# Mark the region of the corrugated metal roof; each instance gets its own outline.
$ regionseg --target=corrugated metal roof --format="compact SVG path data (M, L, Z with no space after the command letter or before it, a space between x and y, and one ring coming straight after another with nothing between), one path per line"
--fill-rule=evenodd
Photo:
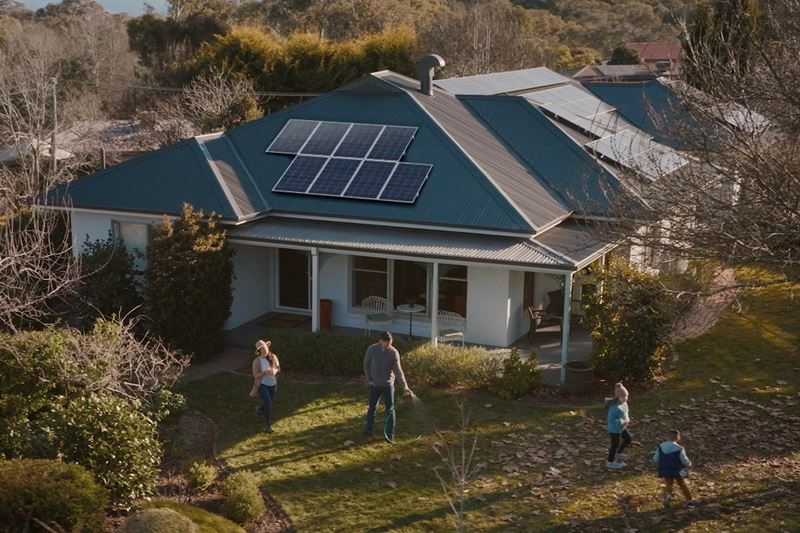
M252 177L244 166L234 147L223 133L201 136L196 138L202 149L207 152L207 158L212 170L222 181L229 192L229 197L232 201L237 211L238 216L246 216L261 212L267 209L267 205L256 187Z
M680 148L680 141L670 134L664 122L670 117L676 117L680 120L691 119L674 93L657 79L643 83L584 83L585 87L602 99L614 106L623 117L637 127L652 136L659 142L673 148ZM659 124L654 120L655 116L659 118Z
M517 238L427 230L382 227L354 224L271 217L228 230L230 238L274 243L316 247L358 252L368 252L431 258L507 264L526 266L546 266L552 268L571 268L570 262L547 250L529 238Z
M472 159L495 184L531 222L537 228L546 226L569 214L569 210L554 192L548 189L539 176L504 145L459 99L448 93L434 88L434 96L426 96L418 92L418 81L396 74L387 72L377 74L383 79L407 91L417 103L429 113L438 124Z
M618 179L599 165L596 160L564 133L544 115L520 96L460 96L462 100L497 134L516 155L527 163L555 194L559 194L572 210L587 213L599 213L609 208L608 195L620 193Z
M567 82L569 79L545 67L538 67L529 69L445 79L433 81L435 85L442 89L454 94L493 95L510 93Z
M570 259L577 266L581 268L595 259L605 251L615 245L603 239L598 232L585 222L569 219L541 234L536 236L537 241L552 250Z
M405 91L376 79L380 89L370 93L370 84L352 84L344 91L336 91L231 130L226 135L234 144L257 186L272 209L279 212L356 219L394 221L437 226L450 226L524 233L533 233L532 227L501 193L492 185L475 165ZM266 148L290 118L410 126L419 128L402 160L409 162L434 164L415 204L401 204L363 200L276 193L272 188L292 160L291 156L265 153Z
M201 209L206 213L214 212L226 218L237 218L237 214L210 168L206 158L196 139L192 138L180 142L160 150L132 159L48 192L48 204L61 205L66 202L75 207L167 214L179 214L183 203L188 202L196 209Z

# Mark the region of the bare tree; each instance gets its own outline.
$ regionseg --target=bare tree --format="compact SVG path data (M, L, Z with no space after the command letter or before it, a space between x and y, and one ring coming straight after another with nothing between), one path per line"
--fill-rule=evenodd
M441 486L454 517L456 529L459 533L465 531L466 526L465 513L465 503L468 496L469 486L481 469L480 464L475 462L475 455L478 437L469 427L469 414L463 401L456 401L460 416L460 422L455 443L448 442L447 435L439 430L435 431L439 439L434 445L434 450L441 458L450 476L443 475L440 471L441 467L435 467L434 472Z
M69 180L83 162L53 145L58 121L55 107L58 99L59 59L58 50L47 40L37 46L23 36L8 36L0 47L0 146L4 160L0 165L0 326L14 330L21 325L45 320L51 313L57 297L69 289L78 277L79 270L72 252L70 235L64 215L55 211L31 210L34 200L44 203L43 193Z
M208 72L200 75L193 79L186 88L182 101L187 117L201 132L205 133L227 129L261 116L253 85L250 81L237 78L213 67Z
M800 0L777 0L766 5L758 35L748 45L747 68L731 66L729 58L742 48L737 28L715 28L714 47L692 40L690 30L684 22L684 31L691 47L689 71L699 91L686 83L672 83L672 89L678 97L669 112L650 116L663 135L678 147L688 163L673 172L644 172L638 167L626 177L641 201L638 205L618 203L615 219L635 222L627 225L602 224L605 239L622 240L632 245L652 250L666 260L708 259L726 267L757 266L780 275L771 282L796 281L800 278L800 105ZM746 26L753 22L744 14L728 23ZM650 167L662 155L656 151L641 166ZM720 46L731 48L720 54Z

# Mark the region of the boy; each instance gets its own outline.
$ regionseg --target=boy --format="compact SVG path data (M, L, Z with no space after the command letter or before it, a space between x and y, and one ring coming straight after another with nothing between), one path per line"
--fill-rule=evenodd
M687 473L685 469L692 465L688 458L683 447L679 445L681 436L679 430L670 430L667 435L667 439L659 445L652 458L658 466L658 477L665 480L663 503L665 508L669 508L672 498L672 491L673 485L676 481L680 489L687 501L686 506L692 510L696 506L685 480Z
M628 392L622 383L615 383L614 398L607 399L606 404L608 405L607 424L607 428L610 439L610 444L606 467L613 469L619 469L626 465L623 461L627 456L621 452L632 442L632 436L627 427L629 423L629 415L627 402L628 398Z

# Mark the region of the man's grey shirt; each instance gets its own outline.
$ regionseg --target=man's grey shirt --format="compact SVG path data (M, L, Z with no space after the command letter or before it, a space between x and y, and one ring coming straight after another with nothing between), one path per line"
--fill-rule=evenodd
M364 359L364 374L369 384L376 386L390 386L397 378L398 385L404 390L408 387L400 363L400 356L398 351L392 345L384 349L379 342L370 346L367 350Z

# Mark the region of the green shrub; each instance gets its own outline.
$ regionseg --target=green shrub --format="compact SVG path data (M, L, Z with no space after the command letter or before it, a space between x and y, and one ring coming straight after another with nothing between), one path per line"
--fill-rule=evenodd
M0 461L0 524L11 526L10 531L40 530L30 519L34 518L46 524L56 523L67 531L87 532L104 531L105 509L108 503L108 495L87 470L77 465L42 459L21 459L23 460Z
M507 399L515 399L538 390L541 386L541 378L536 357L532 355L526 360L521 360L518 349L512 348L510 356L503 361L500 375L495 374L490 386L491 392Z
M426 342L416 347L401 357L402 366L412 384L423 384L433 386L473 388L482 388L489 385L499 369L498 359L490 356L486 349L478 347L464 347L445 344L433 347L430 343Z
M148 508L137 512L130 516L126 521L123 528L123 533L196 533L198 529L191 519L174 510L165 508Z
M157 476L161 449L156 430L156 424L142 413L137 402L124 400L116 397L89 394L76 397L57 407L42 423L47 432L52 454L82 465L94 473L97 478L110 491L112 498L126 502L147 495L150 491Z
M241 471L232 475L222 483L222 492L224 499L221 510L224 516L240 524L251 522L262 516L266 510L263 498L258 486L257 479L254 474L248 471Z
M190 205L184 204L180 220L173 222L165 218L163 225L155 229L154 236L147 250L147 266L145 270L145 292L149 316L153 320L154 330L168 346L201 357L213 355L221 349L224 343L223 325L230 314L232 301L233 251L226 243L225 232L219 225L219 216L212 215L204 221L202 212L193 212Z
M110 233L107 240L86 241L80 257L81 279L78 289L78 298L77 309L80 320L86 325L91 325L98 316L110 316L114 314L126 316L142 303L135 274L134 258L125 248L121 239L115 237Z
M144 508L165 508L173 510L185 516L197 525L200 532L205 533L244 533L244 530L238 525L220 515L212 513L201 508L168 500L155 500L146 504Z
M653 276L636 270L622 260L613 260L608 269L597 276L604 291L589 295L584 321L591 333L593 341L593 358L597 374L612 381L622 381L633 383L647 383L653 378L665 353L675 314L675 302L670 298L660 282Z
M194 491L204 491L210 487L217 478L218 472L216 467L204 461L196 461L191 463L185 471L185 475L189 488Z
M422 384L433 386L479 388L488 386L499 367L498 362L483 348L442 344L434 348L427 339L411 342L398 338L394 344L401 354L401 364L411 385ZM363 358L368 347L378 341L375 337L355 336L326 331L315 333L287 330L273 330L269 336L274 350L280 356L282 371L337 376L359 376L363 374Z

